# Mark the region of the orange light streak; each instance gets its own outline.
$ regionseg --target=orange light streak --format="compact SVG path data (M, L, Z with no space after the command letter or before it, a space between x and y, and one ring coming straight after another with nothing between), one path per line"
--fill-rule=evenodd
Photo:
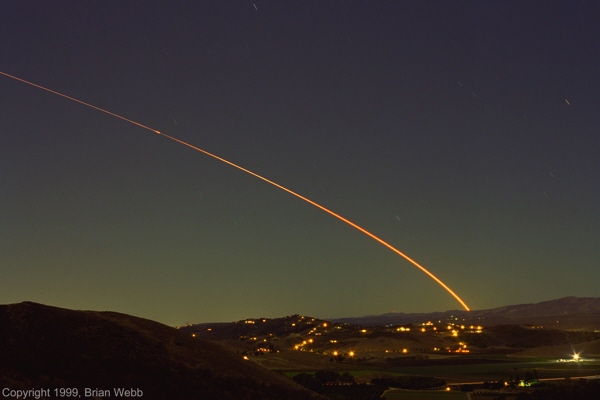
M25 80L9 74L0 71L0 74L16 80L30 85L35 87L49 92L76 102L97 110L128 122L158 134L160 134L160 132L142 124L124 117L80 100L61 93Z
M101 108L42 86L0 71L0 74L35 87L49 92L118 118L143 128L209 156L238 169L270 184L316 207L342 221L378 242L403 258L418 268L442 287L449 293L468 311L470 310L466 303L451 289L431 272L393 246L367 230L327 208L285 187L260 175L218 156L184 141L171 136L142 124Z

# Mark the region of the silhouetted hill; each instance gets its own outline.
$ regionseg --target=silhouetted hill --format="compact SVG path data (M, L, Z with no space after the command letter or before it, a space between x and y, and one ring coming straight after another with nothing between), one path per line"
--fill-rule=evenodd
M238 339L242 336L253 337L258 336L271 335L275 336L288 335L296 333L302 333L306 330L312 329L327 321L309 317L297 315L293 315L279 318L249 318L241 321L222 323L206 323L196 324L179 327L180 330L190 333L202 333L202 337L206 339Z
M326 368L333 352L356 355L352 361L380 359L404 358L421 359L427 353L439 355L443 353L456 355L460 343L460 354L464 356L464 344L468 343L468 352L472 354L484 354L495 351L510 353L541 346L556 346L581 344L600 339L600 333L587 330L562 330L529 324L512 324L487 326L471 325L450 316L440 323L438 319L426 319L414 324L365 326L319 320L308 316L293 315L287 317L271 319L265 318L252 318L230 323L188 325L179 329L191 335L211 340L227 348L243 352L259 363L273 369L292 370L299 369ZM314 353L310 356L296 355L307 352Z
M115 388L138 388L142 390L144 399L316 399L321 397L297 385L286 377L265 369L219 346L153 321L112 312L75 311L26 302L0 306L0 386L14 389L49 388L79 388L81 395L84 388L111 390Z
M379 325L420 323L426 321L444 321L457 319L469 324L482 324L486 326L509 324L525 324L542 325L547 328L566 329L600 329L600 298L582 298L570 296L564 298L531 304L510 305L486 310L474 310L469 312L461 310L453 310L444 312L422 313L390 313L372 316L341 318L330 320L336 322L341 322L369 326Z

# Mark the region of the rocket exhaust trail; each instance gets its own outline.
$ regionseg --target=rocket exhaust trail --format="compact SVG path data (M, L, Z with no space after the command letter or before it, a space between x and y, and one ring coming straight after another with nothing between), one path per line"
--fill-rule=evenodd
M36 84L0 71L0 74L13 79L57 95L126 121L188 147L216 159L264 181L318 208L342 221L378 242L403 258L412 264L423 272L442 287L449 293L463 306L465 310L470 311L469 307L459 296L437 277L424 267L385 241L370 232L338 214L323 206L299 194L260 175L229 161L184 141L168 135L142 124L88 103Z

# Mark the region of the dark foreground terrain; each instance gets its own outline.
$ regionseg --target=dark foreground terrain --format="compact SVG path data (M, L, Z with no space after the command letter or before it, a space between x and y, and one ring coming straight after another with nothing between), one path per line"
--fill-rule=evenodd
M159 323L123 314L108 312L76 311L26 302L0 306L0 388L28 390L34 388L78 388L82 399L85 388L111 391L114 398L114 388L137 389L142 390L144 399L317 399L322 397L299 386L286 377L261 367L221 347Z
M146 399L305 399L367 400L378 399L384 392L386 397L403 399L412 396L452 396L461 391L492 390L492 398L501 396L508 390L506 399L554 399L555 393L561 393L563 399L600 399L600 332L596 329L561 330L552 325L515 324L487 326L469 322L451 315L444 319L427 318L411 324L372 326L329 321L298 315L276 318L251 318L235 322L190 325L174 328L144 319L113 312L75 311L27 302L0 306L0 390L47 389L41 396L31 392L27 398L59 398L54 388L78 388L76 398L107 398L142 397ZM561 312L572 324L593 321L597 323L595 301L568 298L555 301L552 313ZM502 313L526 315L531 306L504 306ZM117 396L115 389L132 390L135 396ZM405 390L388 392L389 387L399 387ZM62 393L73 399L73 391ZM495 383L500 389L486 387ZM582 308L572 307L577 302Z

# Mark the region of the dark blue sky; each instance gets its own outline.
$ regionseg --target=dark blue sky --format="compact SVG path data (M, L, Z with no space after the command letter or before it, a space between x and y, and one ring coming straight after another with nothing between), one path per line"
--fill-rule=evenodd
M600 278L600 48L599 7L596 2L364 1L61 2L6 2L0 6L0 70L91 103L181 139L263 175L327 207L375 233L428 268L475 309L546 300L569 295L597 297ZM375 314L392 311L419 312L461 308L449 294L406 261L352 228L298 199L218 161L135 126L0 75L0 303L35 301L62 307L119 311L174 324L300 313L324 318Z

